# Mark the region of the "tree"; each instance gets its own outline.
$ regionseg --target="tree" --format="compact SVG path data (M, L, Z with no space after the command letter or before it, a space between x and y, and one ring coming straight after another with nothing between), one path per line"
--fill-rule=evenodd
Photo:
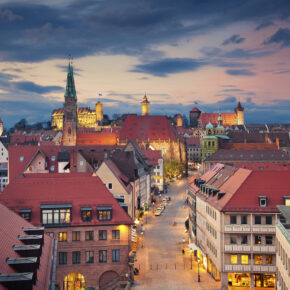
M171 181L175 179L180 179L184 176L185 172L185 166L183 163L176 160L172 160L170 161L165 163L164 166L164 171L165 181Z

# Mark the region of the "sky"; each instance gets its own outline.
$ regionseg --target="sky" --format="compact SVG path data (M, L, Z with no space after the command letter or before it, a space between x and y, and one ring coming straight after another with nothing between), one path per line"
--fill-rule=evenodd
M233 112L238 100L245 108L245 123L290 123L290 0L181 0L177 1L165 0L52 0L48 1L24 0L0 0L0 116L6 128L13 126L20 118L26 118L29 123L49 120L52 110L63 106L67 67L69 53L73 58L76 88L79 106L89 106L93 108L98 100L103 102L104 114L141 113L141 102L145 92L151 104L149 113L173 115L177 113L186 114L195 106L205 112Z

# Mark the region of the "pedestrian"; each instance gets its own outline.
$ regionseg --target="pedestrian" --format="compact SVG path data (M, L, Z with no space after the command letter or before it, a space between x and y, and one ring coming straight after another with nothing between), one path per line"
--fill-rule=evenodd
M185 252L183 248L182 251L183 256Z

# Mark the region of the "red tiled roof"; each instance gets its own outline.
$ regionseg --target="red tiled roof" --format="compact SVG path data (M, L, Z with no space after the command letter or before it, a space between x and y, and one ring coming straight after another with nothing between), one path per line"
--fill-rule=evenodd
M218 122L219 113L201 113L199 119L200 123L201 121L201 126L204 127L210 122L215 126L219 123ZM226 127L228 126L229 127L237 124L236 115L235 113L221 113L221 114L223 121L223 126Z
M128 115L121 129L120 134L120 140L149 140L147 139L154 140L170 140L168 139L175 140L176 138L176 133L167 116L146 116Z
M18 273L6 263L6 258L22 258L19 254L13 250L13 245L24 245L18 238L19 235L26 235L22 228L25 227L33 227L33 225L21 217L17 214L13 212L6 207L0 203L0 249L1 247L0 256L0 274ZM51 265L52 249L53 239L46 234L44 237L44 244L42 247L42 255L40 259L41 267L37 271L37 275L38 285L33 287L33 289L49 289L49 279L45 278L50 275ZM0 289L8 289L1 285L0 285Z
M32 142L37 144L41 139L41 135L26 135L14 134L10 136L10 143L11 145L15 144L19 144L30 143Z
M12 208L17 212L21 209L32 209L31 219L31 223L37 226L41 226L40 207L41 204L64 204L68 203L72 204L72 219L71 226L83 225L80 213L80 207L93 207L93 218L91 222L86 222L86 225L99 225L122 224L132 224L132 220L122 208L100 179L99 177L91 176L87 174L54 174L28 174L23 177L15 178L6 188L0 198L0 202L10 208ZM99 222L96 216L96 207L111 206L113 212L111 221Z
M247 178L245 181L238 189L223 209L223 211L239 211L237 210L245 211L278 212L276 205L284 205L284 196L290 196L290 171L253 171ZM259 196L267 196L268 200L268 207L259 207Z
M190 111L194 112L196 111L199 112L201 111L196 107L195 107Z
M148 161L149 161L151 165L158 165L158 160L162 158L162 155L161 150L153 150L149 149L147 150L142 150L145 155L148 159Z
M255 150L270 149L278 149L277 144L275 143L222 143L220 148L223 149L242 150L252 150L257 149Z
M187 138L186 139L186 143L188 147L193 147L200 148L201 146L201 142L200 137L189 137Z
M93 133L78 133L77 136L77 145L111 145L109 146L117 145L118 134L117 133L105 132L97 132Z
M290 170L290 163L286 163L266 162L252 162L248 163L233 163L232 165L236 167L239 167L249 169L255 171L285 171Z

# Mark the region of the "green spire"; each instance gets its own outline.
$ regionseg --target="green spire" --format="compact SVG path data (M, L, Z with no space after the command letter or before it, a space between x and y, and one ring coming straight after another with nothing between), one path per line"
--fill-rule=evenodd
M77 99L77 97L75 87L73 72L72 62L71 58L69 61L67 77L66 88L65 95L63 96L68 97L72 97L76 99Z

